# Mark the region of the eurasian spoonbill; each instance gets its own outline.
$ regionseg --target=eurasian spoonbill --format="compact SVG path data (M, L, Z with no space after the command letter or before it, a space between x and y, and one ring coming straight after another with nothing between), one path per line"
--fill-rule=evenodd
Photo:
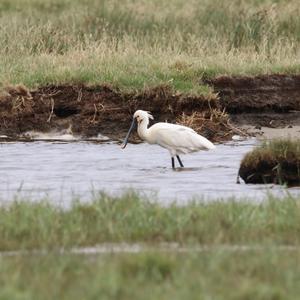
M133 114L133 121L122 145L123 150L126 146L130 135L133 129L138 125L137 131L140 138L150 144L157 144L166 149L170 152L172 163L172 168L175 169L175 162L174 157L176 157L181 167L184 167L179 155L180 154L185 154L202 150L208 150L216 148L208 139L198 134L192 129L185 126L161 122L155 124L148 129L149 119L153 120L153 116L148 111L138 110Z

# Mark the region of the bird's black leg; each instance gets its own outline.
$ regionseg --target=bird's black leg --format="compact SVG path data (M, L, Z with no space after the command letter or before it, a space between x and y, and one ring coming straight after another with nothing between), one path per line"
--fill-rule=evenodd
M171 157L172 163L172 168L175 169L175 162L174 157Z
M184 166L179 156L177 154L176 156L178 161L181 167L185 167Z

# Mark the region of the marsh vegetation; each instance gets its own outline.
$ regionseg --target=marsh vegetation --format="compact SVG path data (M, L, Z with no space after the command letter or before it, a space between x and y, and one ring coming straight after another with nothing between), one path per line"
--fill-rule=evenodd
M69 209L60 208L46 201L36 202L20 201L0 208L0 237L0 250L37 249L55 249L95 245L108 242L144 243L157 244L164 242L175 242L180 244L221 245L225 244L296 245L300 245L299 229L300 206L298 199L291 196L281 200L271 196L259 204L248 201L235 200L204 202L190 202L183 206L174 204L169 206L165 206L153 201L142 199L135 193L129 193L119 197L112 197L101 194L91 202L85 204L75 201Z
M300 207L298 198L288 197L281 199L271 197L260 203L232 200L206 203L194 202L184 206L175 205L165 206L143 199L132 192L117 199L103 194L88 204L75 203L68 209L56 207L46 202L35 203L23 202L16 202L0 209L0 250L0 280L1 284L0 299L31 299L35 297L46 299L93 299L101 296L101 299L171 299L194 298L212 299L239 299L244 298L267 299L295 299L299 293L299 230ZM69 252L73 247L102 245L108 242L144 244L146 248L138 253L99 253L89 254ZM175 242L190 251L182 253L171 247L161 251L159 246L165 242ZM193 251L194 246L199 246L200 251Z
M213 2L208 0L196 1L140 1L128 0L120 2L116 0L110 1L29 0L23 1L7 0L0 3L0 58L0 83L22 83L29 87L41 86L51 83L86 83L91 84L108 83L124 90L133 90L165 84L177 91L200 94L211 94L211 89L200 81L217 75L276 73L299 73L300 25L298 0L288 1L232 1L228 0Z
M137 254L128 254L89 256L61 255L0 257L0 280L1 286L0 299L46 299L131 299L264 299L297 299L300 291L299 284L299 264L300 256L298 251L289 251L288 254L274 249L266 249L262 251L224 251L218 250L200 253L188 254L148 252Z

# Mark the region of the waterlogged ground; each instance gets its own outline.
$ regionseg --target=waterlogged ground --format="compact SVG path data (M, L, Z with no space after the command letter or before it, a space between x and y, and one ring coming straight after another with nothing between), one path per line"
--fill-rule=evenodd
M16 142L0 144L1 155L0 160L0 198L2 202L10 201L16 197L35 199L47 197L53 201L67 203L76 197L85 200L91 199L91 194L102 190L112 194L120 194L130 187L166 203L176 200L180 202L195 198L210 199L234 197L238 198L245 197L256 200L264 197L268 191L277 195L286 194L287 190L281 187L270 185L254 185L236 184L236 178L240 161L244 154L253 148L256 143L255 139L217 145L217 150L197 153L181 157L186 169L172 170L170 157L167 151L159 147L146 144L130 145L123 151L117 143L96 144L89 142L66 143L60 142L38 142L24 143ZM294 188L287 191L298 194L299 189Z

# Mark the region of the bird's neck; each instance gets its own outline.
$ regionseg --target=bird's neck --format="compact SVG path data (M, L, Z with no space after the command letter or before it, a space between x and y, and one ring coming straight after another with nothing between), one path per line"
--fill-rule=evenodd
M148 128L149 120L145 119L141 121L138 125L138 134L140 138L146 141L148 141Z

